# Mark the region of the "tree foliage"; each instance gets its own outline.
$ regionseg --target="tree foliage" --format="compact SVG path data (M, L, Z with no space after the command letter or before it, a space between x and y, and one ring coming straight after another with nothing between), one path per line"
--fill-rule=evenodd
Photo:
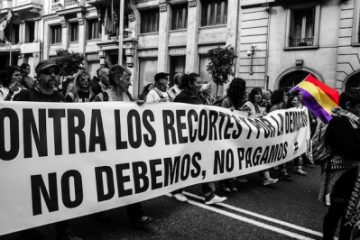
M222 85L227 82L228 82L229 76L234 76L234 59L238 57L235 54L234 48L230 46L225 46L227 47L219 47L208 50L209 62L207 66L207 71L211 74L212 78L212 79L217 86Z
M80 65L83 63L84 59L84 55L80 53L74 52L70 52L67 50L62 49L58 49L56 52L55 63L59 66L60 72L59 74L62 76L67 76L75 74L78 70Z

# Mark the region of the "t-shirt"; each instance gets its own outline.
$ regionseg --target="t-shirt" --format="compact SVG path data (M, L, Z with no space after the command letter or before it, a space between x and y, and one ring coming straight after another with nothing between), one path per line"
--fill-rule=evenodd
M24 89L19 92L14 98L14 101L26 101L45 102L65 102L65 100L64 98L59 92L55 91L51 94L50 95L42 93L38 88L32 88L28 89Z
M170 102L171 100L169 93L167 92L168 91L164 92L156 88L152 89L152 91L151 89L146 98L146 101L147 103L152 102Z

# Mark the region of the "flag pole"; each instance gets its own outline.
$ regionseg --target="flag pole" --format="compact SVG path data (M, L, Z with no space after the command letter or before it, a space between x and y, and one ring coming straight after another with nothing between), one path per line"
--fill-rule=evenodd
M12 45L11 47L12 43L12 21L10 24L10 32L9 51L10 55L9 60L9 66L13 65L12 64Z
M124 14L125 0L120 0L120 5L119 22L119 44L118 61L119 65L123 65L123 41L124 35L123 37L124 31Z

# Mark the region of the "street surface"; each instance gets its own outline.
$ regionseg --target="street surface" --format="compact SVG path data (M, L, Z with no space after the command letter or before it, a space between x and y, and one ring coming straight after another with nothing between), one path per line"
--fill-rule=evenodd
M307 177L294 175L292 181L280 181L274 185L266 187L262 186L260 177L256 173L246 177L250 182L239 185L239 192L227 194L228 200L223 203L211 206L205 205L203 199L200 186L194 186L186 189L186 193L190 200L186 203L181 203L165 195L142 203L147 214L155 218L145 229L134 229L130 227L124 208L108 211L99 218L92 216L82 217L74 221L74 231L85 240L153 239L238 239L253 240L318 239L322 239L322 220L327 208L317 201L320 177L320 166L308 166L303 169L309 173ZM40 227L40 231L46 239L52 239L55 230L52 225ZM20 239L19 234L15 233L0 238L0 240L11 240ZM272 175L276 176L277 172L273 170Z

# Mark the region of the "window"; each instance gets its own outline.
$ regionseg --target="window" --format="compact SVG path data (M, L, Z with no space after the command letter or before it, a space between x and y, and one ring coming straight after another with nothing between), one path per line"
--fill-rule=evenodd
M184 5L174 5L172 8L172 19L171 28L172 30L179 29L183 29L187 28L187 4L182 4Z
M26 26L25 24L26 30L25 28L26 33L25 38L25 42L29 43L34 41L36 39L34 38L35 32L35 22L31 21L32 22L26 22Z
M99 39L101 36L101 26L98 20L96 19L92 19L88 20L88 38L89 40L94 39Z
M186 58L185 56L171 56L170 59L170 84L171 86L174 85L174 80L173 78L175 74L181 72L185 72L185 68Z
M227 0L203 0L201 3L201 26L208 26L213 25L226 24L227 22L227 4L228 6Z
M14 24L12 25L11 36L11 40L12 44L16 44L19 43L19 24Z
M149 10L140 12L141 18L141 33L156 32L158 32L159 28L159 9L155 9L153 10Z
M61 43L62 37L61 33L62 31L61 25L54 25L56 26L52 26L50 27L51 35L51 44L54 44Z
M290 40L289 38L290 47L305 46L313 46L314 42L314 36L315 14L315 8L309 8L311 9L307 9L293 10L292 15L290 29Z
M318 45L318 38L320 15L320 5L316 5L318 6L313 6L305 8L288 9L287 22L287 28L286 47L313 47Z
M139 76L138 93L139 95L142 91L144 86L145 86L150 83L153 83L154 76L157 72L157 62L158 62L156 58L139 58Z
M70 40L71 42L75 42L78 41L78 22L72 22L69 24L70 28Z

